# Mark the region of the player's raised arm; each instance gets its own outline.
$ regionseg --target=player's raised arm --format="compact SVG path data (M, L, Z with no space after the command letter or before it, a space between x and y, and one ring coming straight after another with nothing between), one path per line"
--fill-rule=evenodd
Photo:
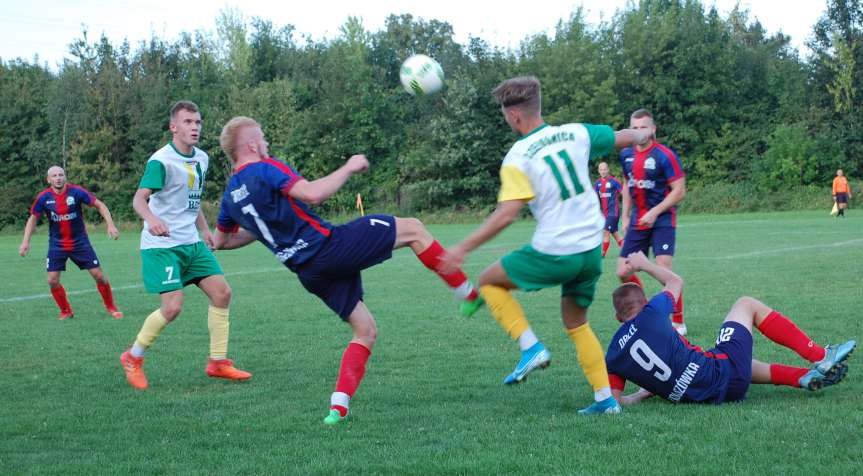
M623 148L639 144L644 144L650 141L652 133L649 129L623 129L615 132L615 148Z
M303 180L297 183L290 190L289 195L302 201L309 204L316 205L322 203L336 193L346 182L353 174L360 173L367 171L369 167L369 163L367 159L364 155L359 154L350 157L344 165L328 175L322 178L312 181Z
M672 296L675 302L679 299L683 286L683 282L682 278L669 269L662 267L650 262L644 254L645 253L639 251L628 256L625 261L626 265L632 272L641 271L645 271L664 286L664 291L669 292Z

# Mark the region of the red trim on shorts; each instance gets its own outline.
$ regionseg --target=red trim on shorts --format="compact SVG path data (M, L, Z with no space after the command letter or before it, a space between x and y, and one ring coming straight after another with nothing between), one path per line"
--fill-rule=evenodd
M716 354L708 351L704 351L701 347L690 343L684 336L678 334L679 339L683 342L687 349L697 352L703 355L708 358L719 360L728 360L728 355L724 353L720 353Z

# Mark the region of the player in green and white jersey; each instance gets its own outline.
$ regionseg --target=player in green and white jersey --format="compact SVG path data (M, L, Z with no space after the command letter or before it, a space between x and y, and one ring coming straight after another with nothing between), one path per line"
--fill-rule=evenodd
M196 284L209 298L208 325L210 336L210 357L205 371L208 376L237 380L248 380L252 374L235 368L227 355L231 290L218 263L210 250L213 246L212 235L200 207L209 159L206 153L195 146L199 141L202 122L198 106L190 101L179 101L171 109L170 118L171 142L154 153L147 162L145 171L133 200L133 208L145 221L140 242L144 283L148 292L161 294L161 307L147 317L133 345L121 355L121 361L129 383L137 389L147 389L148 383L142 368L144 351L150 347L164 328L181 313L184 298L183 289L188 284Z
M521 383L533 369L548 367L552 356L534 334L520 306L510 293L513 288L531 291L561 285L561 307L564 326L576 348L580 364L593 389L596 402L579 413L620 413L620 407L611 394L602 347L587 322L587 309L592 302L602 267L600 248L604 221L589 175L588 161L592 158L608 154L612 149L646 141L649 135L643 131L627 130L616 132L610 127L585 124L546 125L542 118L540 82L534 77L518 77L503 82L491 92L501 107L506 122L521 136L504 158L500 173L501 183L497 208L477 230L449 250L443 262L448 266L461 266L467 254L495 236L517 218L524 204L528 204L537 224L531 243L509 254L487 268L480 277L481 294L496 320L513 339L518 340L522 355L514 371L505 378L504 384Z

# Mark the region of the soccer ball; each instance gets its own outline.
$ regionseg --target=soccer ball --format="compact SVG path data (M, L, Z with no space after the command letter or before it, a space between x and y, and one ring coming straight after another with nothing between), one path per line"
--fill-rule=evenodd
M405 90L412 95L432 94L438 91L443 87L444 75L443 71L439 64L433 59L425 55L419 54L410 57L403 62L400 71L400 80Z

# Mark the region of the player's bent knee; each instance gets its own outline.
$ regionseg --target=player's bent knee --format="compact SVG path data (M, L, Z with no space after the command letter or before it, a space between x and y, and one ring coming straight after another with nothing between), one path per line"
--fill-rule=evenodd
M757 307L761 303L757 300L749 296L742 296L736 300L733 307L737 308L750 309Z

